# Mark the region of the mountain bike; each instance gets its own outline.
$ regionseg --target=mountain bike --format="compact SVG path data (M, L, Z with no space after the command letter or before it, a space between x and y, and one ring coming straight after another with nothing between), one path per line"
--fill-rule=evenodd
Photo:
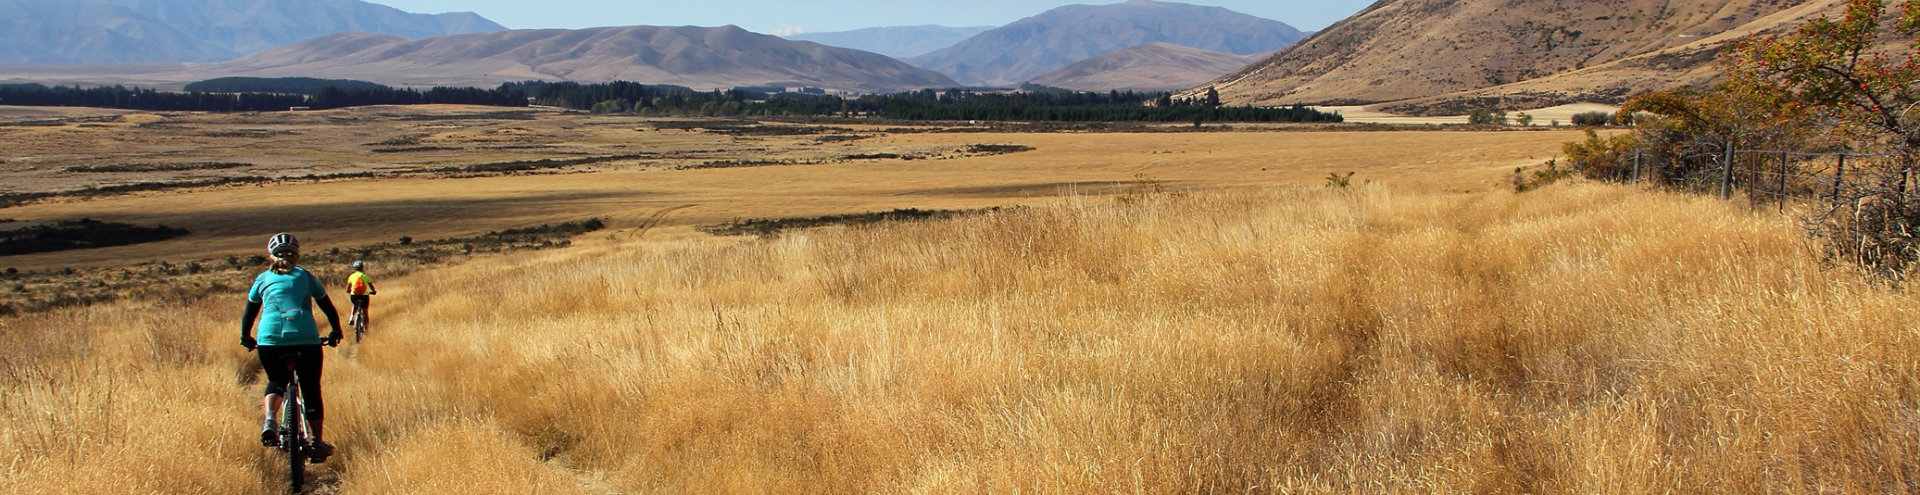
M359 343L366 332L368 327L367 306L354 304L350 316L349 321L354 331L355 343Z
M290 493L299 494L306 480L305 466L312 457L314 450L310 423L306 417L303 393L297 368L295 364L299 359L299 353L308 351L298 351L288 357L286 366L291 376L275 421L279 434L277 448L288 455L289 482ZM328 345L337 345L336 341ZM316 349L310 352L322 352Z
M305 407L298 376L291 358L286 365L290 373L294 373L294 379L290 380L277 415L276 425L279 431L279 449L287 454L290 483L290 493L300 493L305 480L305 468L312 449L309 425L304 413Z

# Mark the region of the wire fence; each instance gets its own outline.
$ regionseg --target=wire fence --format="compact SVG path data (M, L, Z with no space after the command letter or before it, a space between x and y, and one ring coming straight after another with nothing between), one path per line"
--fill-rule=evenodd
M1643 183L1666 189L1714 195L1736 203L1742 196L1753 210L1777 208L1782 214L1791 210L1803 215L1802 223L1811 235L1825 239L1826 253L1834 259L1846 259L1892 280L1905 280L1909 269L1920 265L1920 184L1915 184L1917 156L1909 154L1883 154L1844 152L1809 152L1789 150L1742 149L1726 143L1699 143L1679 148L1640 147L1623 155L1615 155L1590 163L1575 163L1588 177L1617 182Z
M1656 182L1666 186L1702 193L1716 193L1724 199L1733 200L1736 193L1744 193L1752 208L1774 206L1783 212L1791 205L1806 205L1831 212L1856 206L1863 200L1871 198L1907 204L1920 204L1920 185L1915 184L1914 167L1897 155L1842 152L1808 152L1777 150L1741 149L1727 146L1720 152L1661 157L1639 149L1633 152L1629 169L1620 171L1619 179L1634 183Z

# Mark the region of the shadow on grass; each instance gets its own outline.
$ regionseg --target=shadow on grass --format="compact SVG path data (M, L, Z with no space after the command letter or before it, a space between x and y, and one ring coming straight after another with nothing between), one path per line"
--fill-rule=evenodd
M897 209L893 211L797 218L757 219L737 219L726 223L698 226L698 230L717 236L747 235L770 236L791 230L814 228L835 225L863 225L887 222L920 221L982 214L1001 210L996 208L969 210L943 210Z

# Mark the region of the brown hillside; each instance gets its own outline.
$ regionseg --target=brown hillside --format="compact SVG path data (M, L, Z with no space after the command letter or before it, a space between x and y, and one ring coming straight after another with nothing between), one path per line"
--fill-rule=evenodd
M1824 13L1839 12L1843 0L1598 0L1575 2L1548 0L1385 0L1259 63L1214 82L1226 102L1240 104L1364 104L1403 102L1392 107L1405 112L1445 112L1491 100L1507 104L1551 105L1576 101L1617 102L1634 93L1705 82L1712 78L1711 63L1723 44L1754 33L1778 32Z
M1261 59L1260 55L1244 56L1165 43L1155 43L1120 50L1083 61L1035 78L1032 82L1043 85L1085 91L1127 90L1146 91L1176 91L1194 87L1241 68Z
M753 33L731 26L713 28L632 26L574 30L520 30L443 36L416 40L361 33L345 33L316 39L213 66L212 71L241 76L306 76L359 79L390 84L490 86L505 82L535 79L598 82L620 80L685 86L700 89L746 86L810 86L853 91L892 91L956 85L947 77L876 54Z

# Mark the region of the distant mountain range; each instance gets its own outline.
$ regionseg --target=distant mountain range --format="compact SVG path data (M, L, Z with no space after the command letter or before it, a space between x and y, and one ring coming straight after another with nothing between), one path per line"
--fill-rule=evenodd
M846 91L885 92L957 85L948 77L873 53L752 33L731 25L717 28L636 26L571 30L518 30L452 35L413 40L397 36L362 33L345 33L319 38L204 68L204 72L236 76L279 77L320 75L413 86L448 85L487 87L510 81L532 80L602 82L619 80L685 86L703 90L747 86L804 86Z
M1061 69L1033 78L1031 82L1039 85L1085 91L1129 90L1140 91L1181 91L1196 87L1262 59L1268 54L1238 55L1164 43L1154 43L1118 50L1073 64Z
M1117 50L1159 42L1226 53L1245 55L1278 50L1306 37L1304 33L1281 22L1246 15L1223 8L1140 0L1102 6L1074 5L1062 7L980 34L948 48L906 60L914 65L944 73L965 84L1006 86L1018 84L1069 65Z
M867 51L902 59L925 54L948 47L979 34L993 29L993 27L952 27L927 25L919 26L877 27L848 31L820 33L806 33L786 36L787 39L816 42L825 45Z
M0 81L66 84L130 84L176 88L187 82L226 76L351 78L398 86L490 86L520 80L599 82L621 80L707 89L741 86L806 86L853 92L882 92L968 85L1011 86L1039 78L1046 84L1089 90L1124 89L1183 90L1245 65L1244 55L1275 51L1306 36L1288 25L1215 7L1140 0L1108 5L1061 7L999 28L895 27L800 35L787 39L752 33L736 28L626 26L575 30L508 30L475 14L412 14L360 0L0 0L0 40L12 49L0 54ZM905 56L919 52L909 63L882 55Z
M416 38L461 33L505 30L500 25L473 13L428 15L407 13L393 8L357 0L0 0L0 42L8 48L0 53L0 63L84 63L203 62L225 60L317 37L348 31L374 32Z
M1477 108L1535 108L1579 101L1617 102L1642 91L1708 84L1717 75L1712 62L1727 43L1752 35L1786 32L1814 17L1838 15L1849 0L1608 0L1602 3L1543 0L1383 0L1311 37L1283 23L1212 7L1152 1L1060 7L998 28L894 27L778 38L730 27L615 27L591 29L510 31L475 14L416 15L360 0L0 0L0 81L69 84L132 84L164 88L221 76L350 78L401 86L457 85L482 87L529 79L593 82L621 80L707 89L740 86L808 86L856 92L879 92L960 86L1011 86L1026 82L1076 89L1186 89L1188 98L1211 85L1229 105L1360 104L1398 113L1457 114ZM1277 50L1273 55L1250 64L1242 57ZM900 61L875 52L904 56L927 51Z

